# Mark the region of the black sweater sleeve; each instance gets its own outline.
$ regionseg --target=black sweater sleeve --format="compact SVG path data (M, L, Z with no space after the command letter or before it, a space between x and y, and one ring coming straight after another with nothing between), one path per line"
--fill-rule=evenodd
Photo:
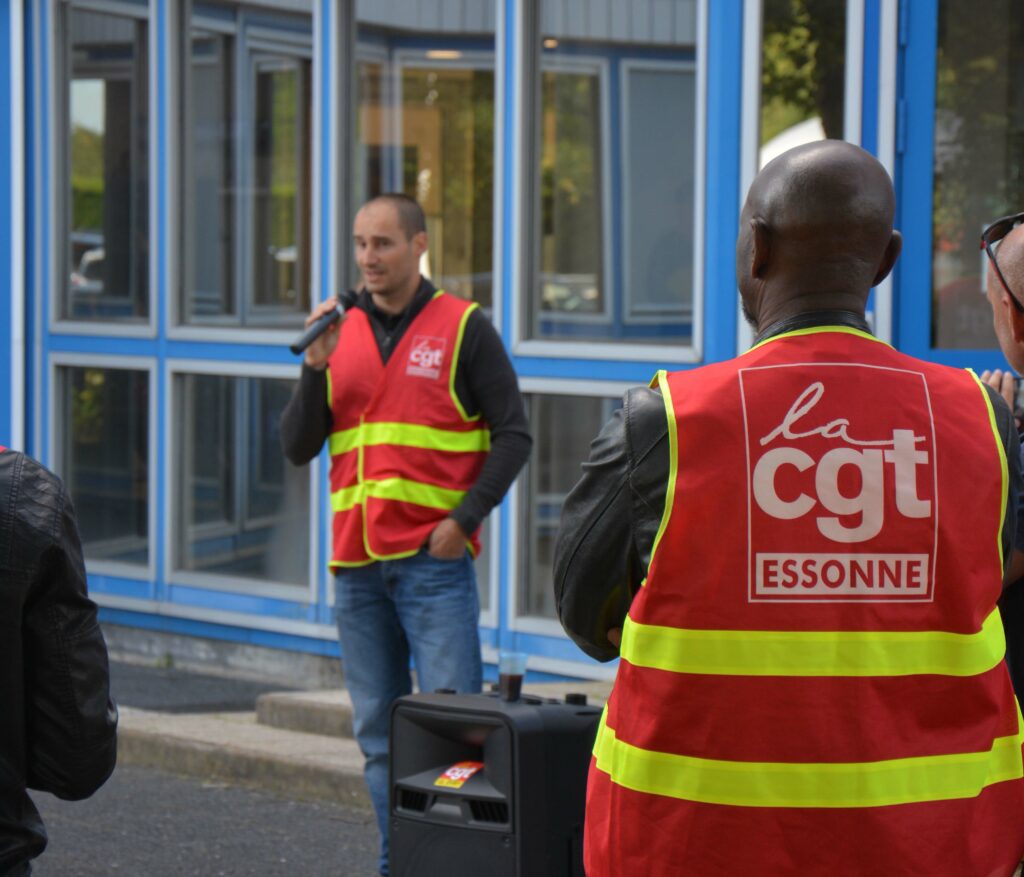
M491 438L491 449L476 482L451 515L466 533L472 533L495 506L500 502L529 456L532 442L516 375L499 336L488 318L478 309L471 314L467 322L457 365L455 385L456 393L468 416L480 414L489 427Z
M327 402L327 381L326 370L318 371L303 364L300 378L280 419L280 438L285 457L295 465L304 465L316 457L330 433L333 418Z

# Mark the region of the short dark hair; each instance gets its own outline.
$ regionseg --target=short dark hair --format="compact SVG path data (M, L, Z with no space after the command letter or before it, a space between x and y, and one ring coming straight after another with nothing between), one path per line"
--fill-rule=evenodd
M410 241L416 234L426 232L426 226L425 215L421 206L413 197L400 192L387 192L374 197L368 201L366 205L382 202L390 204L395 208L398 214L399 224Z

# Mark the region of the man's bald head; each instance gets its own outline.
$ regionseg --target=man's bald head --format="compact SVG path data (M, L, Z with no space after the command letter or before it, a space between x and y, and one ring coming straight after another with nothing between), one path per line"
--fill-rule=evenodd
M872 231L876 237L887 236L891 230L895 207L895 197L889 176L879 162L860 147L839 140L825 140L799 146L784 153L768 164L756 177L748 194L748 204L754 215L763 218L778 236L798 236L802 239L839 247L851 232Z
M1010 288L1010 292L1024 305L1024 224L1015 228L999 243L996 254L999 268L1002 274ZM998 277L993 270L988 282L999 284Z
M737 253L737 274L746 309L762 329L776 318L816 310L838 308L863 312L870 288L886 276L899 252L900 238L892 230L895 200L891 179L878 161L860 147L838 140L825 140L799 146L778 156L758 174L750 188L742 214Z

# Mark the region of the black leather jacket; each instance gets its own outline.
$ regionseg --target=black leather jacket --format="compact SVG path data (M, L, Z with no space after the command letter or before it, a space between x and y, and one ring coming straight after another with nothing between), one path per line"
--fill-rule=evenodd
M44 790L64 799L83 799L97 790L113 771L116 758L117 710L109 695L109 673L106 646L97 621L96 605L88 598L80 542L71 501L59 478L20 452L0 450L0 740L0 875L29 875L30 861L44 850L47 838L39 815L25 788Z
M554 587L558 616L564 628L585 653L603 662L618 658L618 649L607 640L608 629L621 627L630 604L647 573L652 548L663 513L668 482L669 458L666 411L659 391L637 387L626 392L621 409L615 413L591 444L590 457L583 465L583 475L565 499L554 556ZM998 430L1006 450L1009 472L1007 513L1003 529L1004 558L1008 559L1018 527L1017 498L1021 491L1020 455L1016 429L1006 404L995 390L987 388L994 407ZM868 330L862 317L842 310L810 313L784 321L763 331L756 342L786 331L821 325L839 325Z

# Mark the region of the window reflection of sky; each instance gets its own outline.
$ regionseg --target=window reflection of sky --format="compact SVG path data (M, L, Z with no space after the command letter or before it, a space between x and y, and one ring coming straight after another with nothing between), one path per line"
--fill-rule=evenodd
M80 80L71 82L71 91L70 110L72 127L80 127L101 135L104 130L104 85L102 80L94 79Z

